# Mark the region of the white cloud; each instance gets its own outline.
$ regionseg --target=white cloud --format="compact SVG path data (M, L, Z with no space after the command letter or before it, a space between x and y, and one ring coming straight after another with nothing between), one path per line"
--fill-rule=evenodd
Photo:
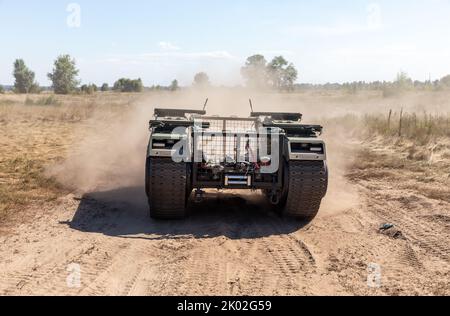
M168 51L179 51L181 48L169 42L166 42L162 41L164 42L159 42L158 45L159 46L161 50Z

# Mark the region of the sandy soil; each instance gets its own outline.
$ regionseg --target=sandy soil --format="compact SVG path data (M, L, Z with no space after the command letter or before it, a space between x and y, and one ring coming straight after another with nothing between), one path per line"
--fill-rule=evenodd
M149 218L143 186L138 182L103 190L91 190L87 193L63 193L55 200L26 205L3 230L0 236L0 295L361 295L450 295L450 217L449 180L448 165L429 164L425 171L413 161L404 160L404 152L373 140L357 144L357 151L363 154L346 167L344 175L335 173L343 170L337 164L333 171L330 191L318 218L309 224L278 217L260 194L209 191L203 203L190 205L191 217L184 221L154 221ZM61 146L68 151L67 138L48 132L45 143ZM378 228L386 222L396 226L383 235ZM66 155L54 149L51 161ZM32 125L35 133L41 125L25 121ZM5 122L2 128L11 130ZM3 148L9 148L4 138ZM128 173L124 168L119 175ZM22 136L25 142L30 138ZM44 143L38 148L45 149Z
M149 220L142 187L128 187L106 192L91 193L83 196L67 195L48 207L26 210L36 214L29 222L18 225L10 234L0 237L0 293L4 295L61 295L300 295L450 295L449 239L450 235L450 208L448 202L428 198L421 194L403 188L394 180L387 183L378 179L365 180L363 175L354 174L362 198L358 206L329 214L326 201L320 216L311 225L280 218L274 214L261 196L244 194L237 192L209 192L205 201L191 206L192 214L187 221L161 222ZM395 223L404 237L396 239L379 233L378 228L382 223ZM379 265L381 272L381 287L368 287L373 263ZM81 268L79 287L68 287L67 278L73 274L73 263Z

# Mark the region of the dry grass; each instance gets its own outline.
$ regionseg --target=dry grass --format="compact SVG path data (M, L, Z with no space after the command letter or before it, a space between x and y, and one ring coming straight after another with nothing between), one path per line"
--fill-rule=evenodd
M418 183L428 184L424 191L428 196L448 198L448 192L442 188L448 187L450 164L450 116L441 113L450 113L449 94L416 94L395 99L385 99L381 95L361 94L352 95L327 92L306 93L274 95L268 94L254 95L254 103L259 111L274 110L303 112L307 123L323 123L326 129L326 138L335 140L338 133L344 139L364 139L363 149L359 153L350 177L361 179L368 177L382 181L403 178L407 184L408 177L418 178ZM87 123L92 117L119 117L129 109L132 104L141 104L145 106L179 106L200 107L204 95L180 92L173 94L142 93L138 94L97 93L90 95L55 96L51 94L25 95L4 94L0 96L0 218L19 213L30 205L36 205L53 201L67 192L54 181L45 176L46 167L64 160L80 136L80 131L90 128L93 122ZM214 114L227 114L248 115L249 109L242 105L248 100L248 93L241 92L233 98L228 97L228 90L209 92L211 104L208 109ZM398 136L400 107L405 106L401 137ZM433 114L425 114L423 110L427 104L427 99L432 104ZM389 124L388 113L390 108L394 110ZM325 113L326 117L317 120ZM220 104L215 109L213 104Z
M441 137L428 140L427 144L417 144L415 140L403 139L397 137L375 136L364 141L361 150L358 151L355 161L348 175L351 180L358 182L375 181L383 185L388 184L414 193L432 199L450 202L450 161L447 157L450 152L450 139Z
M401 110L392 111L389 120L389 112L382 114L348 115L327 121L327 125L331 128L331 135L345 132L347 136L353 139L359 139L360 143L354 162L347 176L353 181L359 182L374 181L383 185L388 184L432 199L450 202L450 114L428 114L424 112L403 112L400 124L400 116Z
M421 144L425 144L437 138L450 137L450 115L419 113L404 113L394 112L389 115L366 115L364 118L364 124L367 128L367 132L371 134L378 134L387 137L403 137L407 139L413 140L417 143Z
M72 126L63 123L55 124L55 122L37 122L33 120L23 120L19 121L5 121L0 124L0 146L1 150L0 165L0 220L7 216L15 214L29 204L55 200L62 191L55 181L44 176L45 166L62 159L67 148L67 143L71 141L70 137Z
M55 181L44 176L44 165L43 161L26 159L26 158L17 157L14 159L1 161L0 169L0 173L2 177L2 185L0 188L0 221L8 216L13 215L11 212L17 212L23 207L31 203L40 202L47 202L55 200L61 190Z
M141 94L98 93L90 95L67 95L67 96L48 94L43 94L35 95L20 95L10 94L0 95L0 122L18 120L56 121L71 122L81 122L91 117L94 111L111 112L120 112L125 107L138 101L145 96Z
M50 202L67 193L57 182L45 175L47 166L52 165L65 159L69 150L74 143L75 131L84 128L84 122L91 117L96 110L117 112L135 100L136 96L110 94L87 96L59 96L40 94L42 95L18 95L6 94L0 96L0 221L11 217L24 215L20 212L30 205L37 206Z

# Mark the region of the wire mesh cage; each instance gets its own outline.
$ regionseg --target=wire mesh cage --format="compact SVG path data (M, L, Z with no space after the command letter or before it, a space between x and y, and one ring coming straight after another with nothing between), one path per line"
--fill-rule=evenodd
M197 126L202 126L203 123L208 123L209 127L203 129L204 131L215 132L243 133L248 132L256 132L257 128L257 120L255 119L225 118L214 117L210 118L203 118L194 120Z
M211 164L220 164L227 163L231 164L241 162L257 162L258 144L257 121L253 119L245 119L213 118L211 119L202 119L198 126L202 126L202 123L208 122L208 127L199 129L194 133L195 144L194 144L197 154L197 158L201 157L202 161Z

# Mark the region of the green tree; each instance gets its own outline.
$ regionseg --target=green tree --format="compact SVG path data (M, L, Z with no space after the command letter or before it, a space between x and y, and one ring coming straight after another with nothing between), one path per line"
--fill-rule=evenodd
M173 80L170 86L169 85L169 90L172 91L177 91L179 88L179 84L177 80Z
M82 92L88 94L92 94L98 91L98 87L94 84L88 84L90 85L83 84L80 89L81 91Z
M247 82L247 87L258 88L262 88L267 87L268 83L268 76L267 61L263 55L258 54L248 57L244 67L241 68L241 74Z
M5 90L3 86L1 84L0 87L0 94L4 94L5 92Z
M113 90L121 92L142 92L143 90L143 84L141 79L132 80L127 78L122 78L117 81L114 84Z
M282 87L287 90L292 91L294 88L294 84L298 77L298 72L294 65L292 63L288 65L284 71L282 81Z
M298 77L298 72L293 64L288 62L283 56L277 56L269 63L268 68L269 81L274 88L281 90L293 90L294 84Z
M76 67L76 61L69 56L71 55L60 55L54 63L54 67L53 72L48 74L48 78L52 81L52 85L55 93L58 94L68 94L73 92L79 84L79 82L76 77L78 76L79 71Z
M38 92L39 86L35 81L35 73L28 68L25 63L23 59L17 59L14 63L14 70L13 74L15 78L14 89L15 93L31 93Z
M403 90L411 89L413 87L413 83L412 79L408 76L408 74L402 71L398 73L395 82L394 80L394 85L396 89Z
M105 92L109 91L109 87L108 83L104 83L101 87L101 91L104 92Z
M210 86L210 80L208 75L204 72L199 72L201 73L197 73L194 77L194 86L199 87L206 87Z

